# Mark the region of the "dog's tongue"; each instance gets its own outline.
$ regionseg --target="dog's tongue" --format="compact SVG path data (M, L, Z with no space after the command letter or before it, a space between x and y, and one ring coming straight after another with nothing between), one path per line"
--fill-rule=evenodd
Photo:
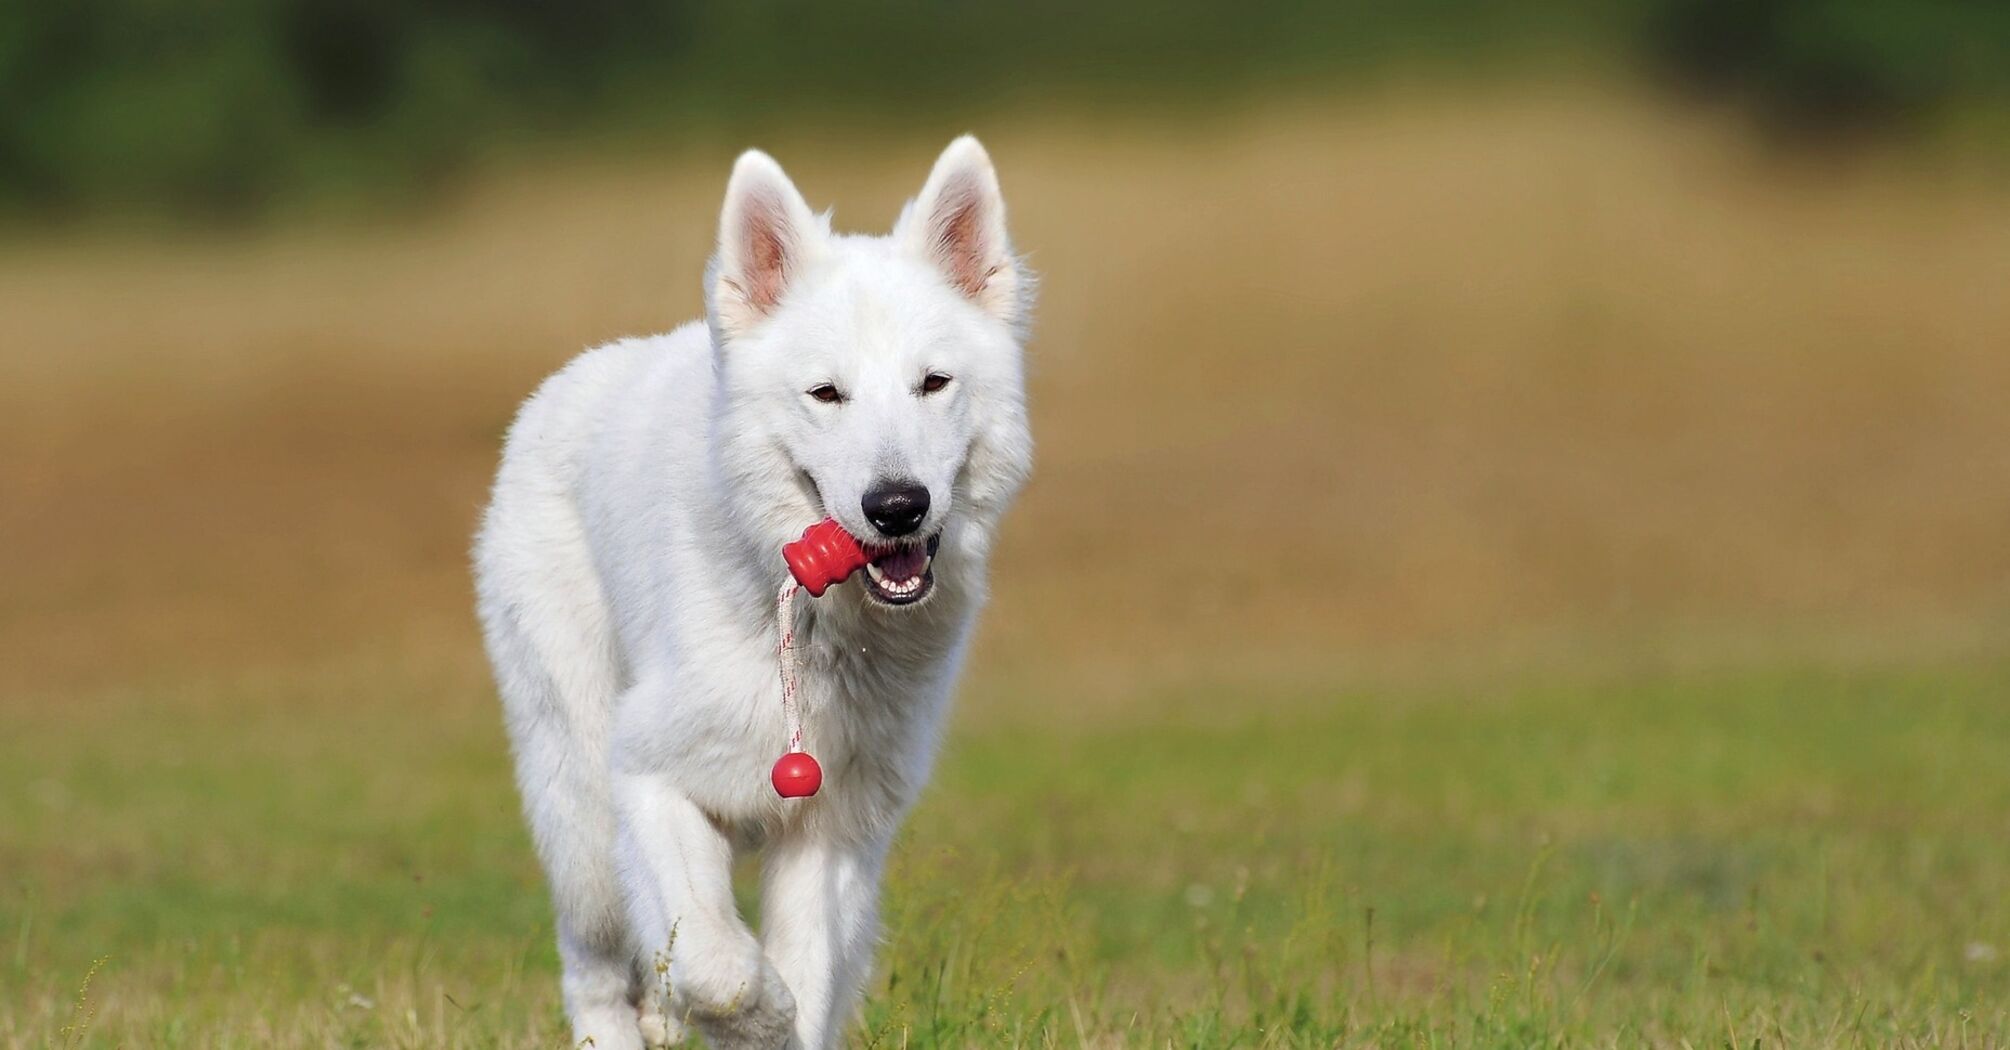
M920 575L927 568L929 557L923 546L904 545L883 553L875 553L872 562L885 577L892 580L906 580Z

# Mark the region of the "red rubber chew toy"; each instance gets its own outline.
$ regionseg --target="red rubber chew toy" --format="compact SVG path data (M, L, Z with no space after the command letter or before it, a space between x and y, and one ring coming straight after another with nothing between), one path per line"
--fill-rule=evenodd
M799 540L783 545L783 556L795 580L814 597L821 597L829 586L841 582L866 565L869 560L860 545L835 519L828 517L806 529Z
M805 752L793 751L783 755L775 764L771 772L771 783L781 798L803 798L815 795L820 788L822 777L821 767L814 758Z
M778 596L777 624L782 636L778 648L785 716L790 725L789 749L773 766L770 779L776 794L785 799L807 798L819 792L823 776L819 763L801 749L802 727L796 696L797 690L792 603L795 588L785 585ZM868 558L858 542L836 521L828 517L806 529L799 540L783 545L783 556L796 583L816 598L867 564Z

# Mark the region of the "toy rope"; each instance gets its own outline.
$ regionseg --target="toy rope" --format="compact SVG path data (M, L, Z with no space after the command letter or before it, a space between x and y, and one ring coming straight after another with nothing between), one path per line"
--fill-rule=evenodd
M802 751L803 728L799 707L799 693L793 600L800 586L792 580L784 581L778 596L777 611L779 638L777 657L782 688L782 700L785 720L789 729L788 751L795 754Z

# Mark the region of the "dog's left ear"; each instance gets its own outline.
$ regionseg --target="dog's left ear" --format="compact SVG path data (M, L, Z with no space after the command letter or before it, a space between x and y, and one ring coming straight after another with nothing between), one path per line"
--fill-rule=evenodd
M951 286L998 320L1016 328L1024 324L1030 285L1013 253L1005 223L1005 208L995 169L985 149L974 136L965 135L953 141L940 155L919 196L903 211L894 235L911 252L927 260L941 272Z

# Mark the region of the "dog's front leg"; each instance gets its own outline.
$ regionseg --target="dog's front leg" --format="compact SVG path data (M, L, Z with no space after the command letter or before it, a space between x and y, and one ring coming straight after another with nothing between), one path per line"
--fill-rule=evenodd
M870 971L878 932L878 897L887 844L884 840L853 842L836 838L827 831L797 828L771 845L764 867L762 906L763 935L770 957L793 993L797 1006L796 1031L799 1050L821 1050L836 1045Z
M632 864L630 897L645 962L667 977L674 1019L696 1023L711 1046L724 1050L771 1050L785 1046L793 1027L795 1005L790 991L765 958L760 944L737 915L732 891L730 842L698 806L660 774L617 773L614 794Z

